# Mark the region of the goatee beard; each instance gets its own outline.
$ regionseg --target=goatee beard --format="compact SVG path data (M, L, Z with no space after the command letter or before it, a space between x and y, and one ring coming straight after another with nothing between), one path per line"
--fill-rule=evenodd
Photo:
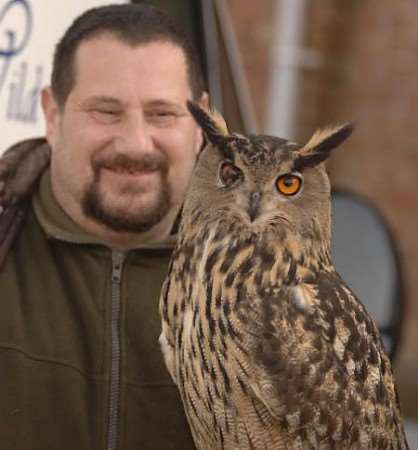
M168 169L166 159L160 155L146 155L142 158L134 159L125 156L125 155L118 154L109 158L102 156L92 159L92 165L94 174L94 178L92 182L85 192L81 202L83 213L88 217L114 231L119 232L143 233L149 230L159 223L167 214L170 210L171 206L171 195L167 179ZM101 171L103 168L116 171L126 171L131 172L152 170L153 171L158 171L160 176L160 188L152 205L137 211L130 210L121 212L118 208L112 208L106 205L104 200L104 196L100 191L100 185ZM140 191L134 195L141 195Z

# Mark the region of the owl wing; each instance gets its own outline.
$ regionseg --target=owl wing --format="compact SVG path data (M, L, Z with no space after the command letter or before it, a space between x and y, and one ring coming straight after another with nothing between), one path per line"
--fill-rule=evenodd
M191 264L191 253L193 253L193 241L179 237L177 243L170 260L167 276L162 286L159 303L159 308L162 326L162 331L159 339L166 366L175 384L178 385L179 367L182 363L178 361L179 356L178 349L182 347L181 343L184 330L185 320L186 299L191 297L191 288L195 283L193 271L190 270Z
M254 319L251 332L254 337L250 358L255 369L255 377L250 383L256 396L263 402L271 414L279 420L291 432L315 442L323 439L338 442L349 442L350 448L371 448L385 448L388 443L403 443L404 439L395 389L389 361L383 349L377 328L363 306L336 273L325 273L313 282L258 292L257 299L248 302L247 307L251 309Z
M176 377L175 341L173 308L169 309L169 305L176 305L177 300L180 293L179 278L173 268L175 260L176 259L172 258L168 268L168 274L162 286L161 291L159 304L160 314L162 321L162 330L159 341L166 366L174 383L177 384Z

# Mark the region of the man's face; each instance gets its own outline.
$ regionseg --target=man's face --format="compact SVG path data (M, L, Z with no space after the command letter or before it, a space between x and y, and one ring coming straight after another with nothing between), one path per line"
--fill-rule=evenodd
M201 140L200 131L187 111L186 100L192 97L185 58L182 50L170 42L153 42L132 47L110 34L103 34L80 44L75 56L75 83L61 112L49 90L43 92L43 103L47 124L47 137L52 148L51 165L52 186L59 202L70 215L80 214L116 231L142 232L148 230L164 218L167 213L181 204L189 181Z

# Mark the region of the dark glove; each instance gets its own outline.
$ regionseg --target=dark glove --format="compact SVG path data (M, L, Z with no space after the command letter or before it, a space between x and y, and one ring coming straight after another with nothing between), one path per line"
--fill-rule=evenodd
M29 196L33 190L42 172L49 163L50 157L50 148L44 138L35 138L22 141L14 145L7 150L0 159L0 215L13 205L17 203L22 199Z

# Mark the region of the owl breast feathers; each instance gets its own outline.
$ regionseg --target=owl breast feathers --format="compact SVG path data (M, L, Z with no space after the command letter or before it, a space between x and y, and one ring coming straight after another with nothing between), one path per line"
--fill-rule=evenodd
M383 349L377 328L363 306L335 271L330 258L330 187L323 163L334 149L351 134L351 125L345 125L317 132L305 146L270 136L230 134L217 118L191 102L188 108L205 133L208 143L198 160L185 201L178 241L161 294L160 309L162 320L161 344L167 367L180 392L197 450L407 449L390 363Z

